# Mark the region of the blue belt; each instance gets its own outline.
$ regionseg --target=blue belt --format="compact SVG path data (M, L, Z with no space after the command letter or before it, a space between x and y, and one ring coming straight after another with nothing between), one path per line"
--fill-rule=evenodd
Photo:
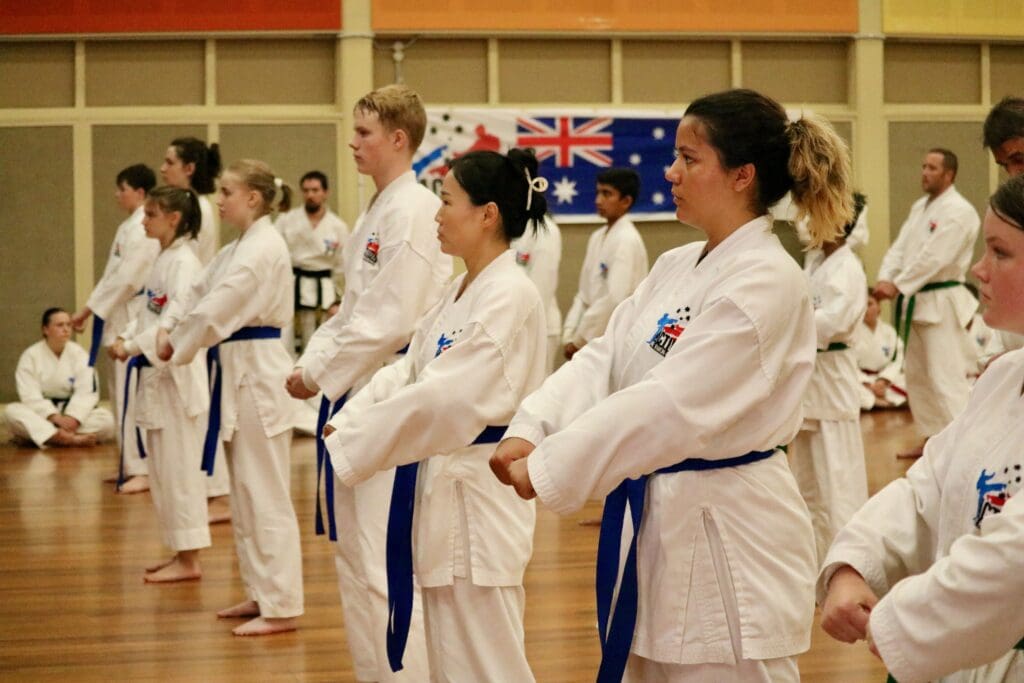
M638 603L637 544L643 514L647 480L651 475L645 475L635 479L627 479L606 497L599 538L596 578L597 607L602 658L597 678L597 683L617 683L622 679L634 635ZM719 460L689 459L655 471L653 475L692 471L702 471L734 467L760 461L773 455L775 451L751 451L741 456ZM609 630L609 617L619 566L621 538L627 502L631 513L633 532L611 623Z
M324 493L324 503L326 510L328 536L331 541L337 541L336 522L334 504L334 472L329 453L324 445L323 431L328 421L341 410L347 400L348 391L332 404L326 396L322 396L315 433L317 465L317 494L315 516L315 529L316 535L325 535L324 516L321 505L320 491L322 478ZM408 344L395 353L402 356L407 353L409 348Z
M396 468L387 529L386 551L389 615L386 646L389 663L393 673L403 669L402 661L409 633L413 604L413 571L412 528L414 512L416 482L419 463L413 462ZM470 445L497 444L504 436L507 426L487 426Z
M329 454L326 448L322 434L324 428L328 421L332 417L343 407L347 400L348 391L336 401L332 403L326 396L322 396L318 417L316 431L317 485L316 490L315 529L316 535L323 535L325 531L320 493L321 478L323 477L324 498L327 510L328 530L329 540L337 541L336 523L334 507L334 473Z
M124 387L121 422L120 426L121 436L119 471L117 482L118 489L125 482L124 465L125 423L128 405L131 398L130 388L133 374L137 374L141 380L141 367L152 367L146 355L137 355L129 359L126 364L126 371ZM133 425L140 459L147 457L140 431L137 426ZM137 382L136 391L138 386Z
M218 345L208 348L206 362L211 394L211 399L207 431L205 436L201 468L210 476L213 474L221 420L222 370ZM226 343L238 341L266 339L279 339L281 335L280 328L266 326L242 327L220 343Z
M91 343L88 362L88 366L94 369L93 376L93 391L98 392L98 382L95 371L95 365L102 340L105 324L105 320L99 316L94 314Z

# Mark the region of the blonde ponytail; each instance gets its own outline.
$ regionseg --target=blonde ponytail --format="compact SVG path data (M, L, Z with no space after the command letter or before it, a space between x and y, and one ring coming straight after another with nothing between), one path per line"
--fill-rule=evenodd
M847 145L827 122L817 116L805 116L788 124L787 129L791 148L788 170L793 181L792 196L798 210L797 221L807 218L810 237L809 247L815 248L843 237L844 227L852 220L854 212L850 155Z

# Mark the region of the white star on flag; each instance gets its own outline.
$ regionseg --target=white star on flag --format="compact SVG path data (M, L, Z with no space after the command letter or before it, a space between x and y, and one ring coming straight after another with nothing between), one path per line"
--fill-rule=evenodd
M664 204L665 198L662 192L656 192L652 195L652 199L655 204L659 205Z
M640 154L634 153L630 155L629 160L630 164L637 166L641 164L641 158Z
M659 127L655 127L652 131L652 135L655 139L660 140L664 138L665 132L663 128Z
M553 193L558 200L559 205L566 203L571 204L575 196L579 194L576 188L576 182L571 180L567 176L563 176L561 180L554 183L554 188Z

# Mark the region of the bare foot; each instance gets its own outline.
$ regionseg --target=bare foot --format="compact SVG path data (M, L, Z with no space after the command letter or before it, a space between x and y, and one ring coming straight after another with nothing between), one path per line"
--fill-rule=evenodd
M223 523L231 521L231 515L230 504L227 496L220 496L208 499L208 524L214 524Z
M97 437L93 434L78 434L65 429L59 429L46 443L53 446L79 447L94 446L97 442Z
M115 474L110 476L104 477L102 480L103 483L116 483L120 478L119 474Z
M257 617L233 629L233 634L237 636L256 636L293 631L297 629L297 618L271 618Z
M217 612L217 618L232 618L255 617L259 617L260 611L257 602L250 600L246 600L236 605Z
M157 564L151 565L145 568L145 572L148 573L156 572L157 571L172 564L177 558L177 556L174 556L167 560L162 561Z
M588 518L577 521L579 526L590 527L600 527L602 522L601 518Z
M198 559L197 553L193 552L191 557L183 557L180 553L174 557L172 561L160 569L147 573L144 577L144 581L148 583L159 583L197 580L201 578L202 574Z
M134 494L144 492L149 490L148 475L137 475L128 478L125 482L120 485L118 489L118 493L129 494Z

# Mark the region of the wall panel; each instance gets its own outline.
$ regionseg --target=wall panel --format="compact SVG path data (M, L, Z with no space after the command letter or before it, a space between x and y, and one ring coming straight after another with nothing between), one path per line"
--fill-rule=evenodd
M627 40L622 43L623 80L623 100L628 103L673 103L679 106L705 94L726 89L730 86L731 67L730 62L731 47L729 42L649 40Z
M499 44L499 72L500 100L504 103L554 102L575 103L609 102L611 98L611 50L609 41L585 40L502 40Z
M991 94L993 103L997 102L1005 96L1010 95L1024 97L1024 43L1011 45L991 45L990 50L991 80Z
M68 107L74 105L74 43L68 42L21 43L6 42L0 48L0 108L49 107ZM46 83L46 87L39 86Z
M753 41L742 43L743 86L760 91L782 102L843 103L848 102L848 44L844 42L795 42Z
M979 103L981 99L980 58L979 46L972 44L956 44L887 42L884 49L885 63L884 98L887 103Z
M205 46L203 41L91 41L86 43L86 104L90 106L174 105L202 104L204 97L204 64Z
M222 40L217 42L217 103L222 104L329 104L335 101L335 40L308 39L272 39Z
M70 126L38 127L0 128L0 186L7 188L0 204L0 224L5 238L0 241L0 288L3 299L3 323L0 327L0 402L17 400L14 372L20 352L40 338L40 320L42 312L49 306L61 306L72 311L75 305L72 146L72 130Z

